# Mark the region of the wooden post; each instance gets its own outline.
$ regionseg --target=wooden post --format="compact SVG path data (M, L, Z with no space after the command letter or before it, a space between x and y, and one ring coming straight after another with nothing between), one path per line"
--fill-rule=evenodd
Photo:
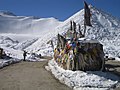
M50 42L52 43L50 43L54 51L54 47L52 39Z
M86 25L84 23L84 36L85 38L86 29Z
M72 21L70 21L70 30L74 29L73 28L72 25Z
M4 49L0 48L0 59L2 59L3 50Z
M79 23L78 26L79 24L79 37L80 39L83 35L81 31L81 27Z

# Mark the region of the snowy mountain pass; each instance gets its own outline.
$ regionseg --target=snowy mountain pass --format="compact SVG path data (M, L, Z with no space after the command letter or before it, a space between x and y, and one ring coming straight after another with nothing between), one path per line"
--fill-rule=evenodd
M51 55L51 50L50 45L46 44L47 42L48 41L52 39L54 41L54 45L56 45L56 36L58 33L63 35L70 27L70 22L71 20L76 22L77 24L77 30L78 28L78 24L82 25L81 26L81 30L83 33L84 27L84 9L83 9L79 11L66 20L62 22L61 22L54 18L40 18L29 16L31 17L21 16L17 16L8 12L4 12L4 11L0 13L0 25L1 29L0 32L3 33L12 33L16 34L16 37L14 37L15 35L11 35L11 39L14 41L16 41L20 42L18 46L18 44L14 47L17 49L25 49L29 52L32 52L41 53L45 55ZM104 48L105 54L110 57L119 57L120 55L120 44L119 46L120 40L120 20L107 13L100 10L90 5L92 17L91 22L93 26L94 27L87 27L87 36L86 38L92 39L96 39L100 41L103 44ZM32 45L32 41L33 37L30 41L29 39L34 36L39 39L35 42L33 41L34 43ZM27 33L26 38L19 38L20 35L17 35L18 34L24 34L22 37L26 35ZM28 39L28 43L29 45L27 48L27 44L26 45L22 45L26 43ZM29 43L31 42L31 46ZM3 34L4 37L5 34ZM23 48L21 47L24 46ZM44 52L43 50L44 48ZM9 35L10 37L10 34ZM31 35L28 35L29 34ZM20 40L17 40L18 39ZM22 41L24 42L21 42ZM50 49L47 49L48 48Z
M34 61L38 61L35 57L31 57L33 52L34 53L38 55L40 54L44 56L52 56L53 54L53 47L48 43L51 39L53 42L54 46L56 46L56 42L57 34L65 34L66 32L70 27L70 22L71 20L76 22L77 24L77 30L78 28L78 24L82 25L81 26L81 30L83 33L84 26L83 28L84 21L83 23L84 11L83 9L78 12L63 22L58 21L54 18L41 18L31 17L21 16L17 16L9 12L4 13L0 13L0 47L4 49L5 53L9 56L10 56L16 60L20 60L23 59L23 50L26 50L29 54L27 55L27 59ZM96 39L100 41L103 44L104 48L105 54L111 57L119 57L120 55L120 20L115 18L112 16L92 6L91 7L92 19L92 23L93 27L87 27L87 39ZM84 72L80 71L72 72L74 71L65 70L57 66L55 62L51 60L48 65L47 69L50 69L55 76L57 78L63 83L77 90L86 89L102 89L102 90L114 88L119 83L119 79L117 76L110 73L98 72ZM43 62L32 62L34 63L27 62L23 62L9 67L12 69L8 68L0 72L1 82L0 87L5 88L15 89L22 88L22 90L30 89L31 90L42 88L41 84L45 85L46 81L41 82L38 81L41 80L46 77L43 76L49 73L43 73L47 71L40 71L42 66L38 66ZM0 62L1 67L2 65L7 61L2 59ZM12 76L9 78L5 78L8 77L7 75ZM50 85L52 81L48 81ZM117 58L117 60L120 60L120 59ZM35 81L36 82L31 82L31 81ZM19 71L21 71L20 75ZM30 78L32 79L30 82ZM63 88L60 90L64 90ZM18 67L19 69L16 68Z

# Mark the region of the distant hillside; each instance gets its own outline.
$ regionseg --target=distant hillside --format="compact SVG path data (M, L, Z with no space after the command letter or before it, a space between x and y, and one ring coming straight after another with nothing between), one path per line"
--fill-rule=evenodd
M52 18L37 18L33 16L28 17L24 16L17 16L11 12L7 11L1 11L0 14L0 33L14 33L21 34L19 33L23 34L27 33L28 34L38 34L47 32L53 29L57 26L61 24L61 22L56 19L51 17Z

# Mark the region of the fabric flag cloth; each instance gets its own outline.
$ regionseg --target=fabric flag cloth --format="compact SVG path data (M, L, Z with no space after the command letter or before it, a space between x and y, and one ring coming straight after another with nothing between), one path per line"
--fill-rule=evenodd
M91 15L90 10L86 2L84 0L84 11L85 9L84 18L84 24L87 26L92 26L90 20Z

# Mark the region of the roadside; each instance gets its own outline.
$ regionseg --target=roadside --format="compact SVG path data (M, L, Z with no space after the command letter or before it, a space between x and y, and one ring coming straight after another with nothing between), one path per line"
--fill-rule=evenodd
M108 70L109 68L108 72L109 71L119 76L120 76L120 62L118 61L112 60L108 60L107 62L106 60L106 66Z
M120 81L120 62L118 61L113 60L109 60L107 61L106 62L106 66L108 70L109 68L108 72L109 71L117 75L118 75ZM114 89L116 90L120 90L120 86L119 88Z

